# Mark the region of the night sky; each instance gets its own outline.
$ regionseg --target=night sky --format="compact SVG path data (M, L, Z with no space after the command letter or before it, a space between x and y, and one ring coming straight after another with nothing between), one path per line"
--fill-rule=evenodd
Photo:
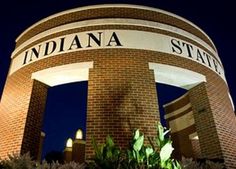
M169 11L185 18L197 25L208 34L215 44L218 50L219 55L224 66L226 77L233 100L236 102L236 80L235 76L236 68L236 64L234 60L236 56L235 51L236 25L235 27L236 15L234 1L224 0L226 1L202 0L195 1L181 0L158 0L154 1L144 0L118 0L114 1L104 0L100 1L96 0L81 1L75 0L57 0L25 1L26 0L17 1L9 0L0 5L0 23L1 21L0 31L0 93L2 92L9 66L11 52L14 50L15 40L20 33L36 22L50 15L69 9L87 5L110 3L124 3L151 6ZM45 116L44 129L49 132L47 139L52 138L60 138L59 141L52 144L49 140L44 149L50 150L59 148L61 150L65 142L65 138L69 136L74 137L75 131L79 128L84 128L85 124L84 121L86 109L87 82L80 83L75 83L67 85L55 87L49 89ZM179 93L175 95L180 95L184 91L166 87L160 85L159 90L163 96L162 103L172 100L174 99L172 98L163 97L174 93ZM73 118L75 114L79 114L81 118ZM64 121L68 127L65 128Z

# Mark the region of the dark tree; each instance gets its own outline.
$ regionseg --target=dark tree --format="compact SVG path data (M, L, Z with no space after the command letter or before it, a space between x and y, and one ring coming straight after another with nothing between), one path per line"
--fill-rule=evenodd
M64 162L63 155L63 153L59 151L51 151L45 155L45 159L48 163L52 163L53 161L56 162L57 161L61 164L65 163Z

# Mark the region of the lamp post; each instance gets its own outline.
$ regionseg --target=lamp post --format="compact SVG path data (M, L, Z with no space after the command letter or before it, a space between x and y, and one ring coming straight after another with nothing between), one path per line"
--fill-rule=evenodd
M66 148L65 148L63 153L65 162L69 162L72 161L72 154L73 140L70 138L69 137L66 143Z
M75 139L73 143L72 152L72 157L73 161L81 163L85 162L85 143L86 143L83 139L83 131L80 129L78 129L76 133Z
M37 158L37 162L41 163L39 162L41 162L42 151L44 139L46 134L45 133L41 131L40 136L40 141L38 154Z

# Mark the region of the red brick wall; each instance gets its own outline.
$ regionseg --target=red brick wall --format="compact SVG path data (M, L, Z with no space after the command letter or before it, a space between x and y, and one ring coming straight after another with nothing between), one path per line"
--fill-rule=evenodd
M6 82L1 101L0 108L0 131L1 135L0 142L0 157L6 157L7 154L12 152L19 153L21 152L22 141L23 137L24 131L27 115L30 99L32 88L33 83L31 82L30 77L24 77L24 75L20 73L19 72L17 76L14 75L10 77L8 77Z
M19 125L10 120L5 126L10 133L19 135L19 144L15 145L14 148L9 149L15 142L15 140L5 139L0 142L9 147L0 151L3 157L17 147L21 152L26 152L33 145L29 139L35 139L30 137L33 133L32 127L38 130L41 122L43 103L42 99L46 97L45 92L45 88L35 81L36 87L30 77L31 73L42 69L59 65L78 62L94 61L94 68L90 70L88 88L88 99L86 145L86 151L87 155L92 154L91 137L94 136L99 142L103 142L107 134L112 135L117 143L123 147L127 146L130 137L134 128L139 128L144 132L146 136L155 136L156 132L155 122L158 120L157 96L155 88L155 83L153 71L148 69L148 62L144 61L145 53L137 57L138 53L136 50L121 50L99 50L83 51L65 54L60 59L53 57L33 63L25 67L8 77L1 105L2 107L9 103L9 107L17 107L19 111L24 113L24 116L18 116ZM9 97L9 88L18 92L15 93L20 99L14 97L17 101L10 102L9 100L5 101L6 97ZM27 120L25 125L26 115L29 115L28 119L32 117L38 117L37 119ZM39 101L40 105L35 106L34 99ZM35 112L30 109L31 106L38 110ZM35 156L38 152L30 152ZM9 109L10 114L15 111ZM13 129L20 128L20 132ZM24 141L22 142L24 132L25 134ZM34 89L32 95L31 94L33 85ZM22 85L14 85L19 82ZM40 131L38 136L35 135L35 138L40 136ZM34 127L31 120L34 120ZM18 107L20 103L23 107ZM5 114L2 110L0 114ZM28 87L32 87L30 91ZM41 90L41 94L37 93ZM30 96L32 101L30 103ZM22 78L17 79L19 76ZM25 100L29 102L23 102ZM36 113L33 115L30 113ZM35 144L38 142L35 140Z
M136 128L138 128L148 136L154 137L156 133L156 129L155 125L157 120L158 111L157 106L157 97L155 87L154 73L148 68L148 63L136 55L136 51L120 50L112 50L113 54L113 57L109 57L109 51L102 54L97 53L97 56L101 59L100 62L94 62L94 69L90 70L89 78L88 95L87 127L86 150L86 154L92 154L91 143L91 136L94 136L99 142L103 142L107 134L112 135L115 141L122 147L127 147L132 134L132 131Z

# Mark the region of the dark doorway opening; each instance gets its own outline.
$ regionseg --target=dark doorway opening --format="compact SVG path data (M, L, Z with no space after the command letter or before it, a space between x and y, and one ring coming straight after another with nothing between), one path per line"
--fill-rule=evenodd
M44 143L43 141L42 157L42 161L48 153L53 152L60 152L62 153L65 147L67 139L70 138L74 139L76 132L79 128L83 130L83 135L84 139L86 138L85 133L86 135L86 117L87 105L88 85L88 81L73 83L62 85L56 86L48 89L48 93L45 111L44 115L43 126L42 130L45 134Z

